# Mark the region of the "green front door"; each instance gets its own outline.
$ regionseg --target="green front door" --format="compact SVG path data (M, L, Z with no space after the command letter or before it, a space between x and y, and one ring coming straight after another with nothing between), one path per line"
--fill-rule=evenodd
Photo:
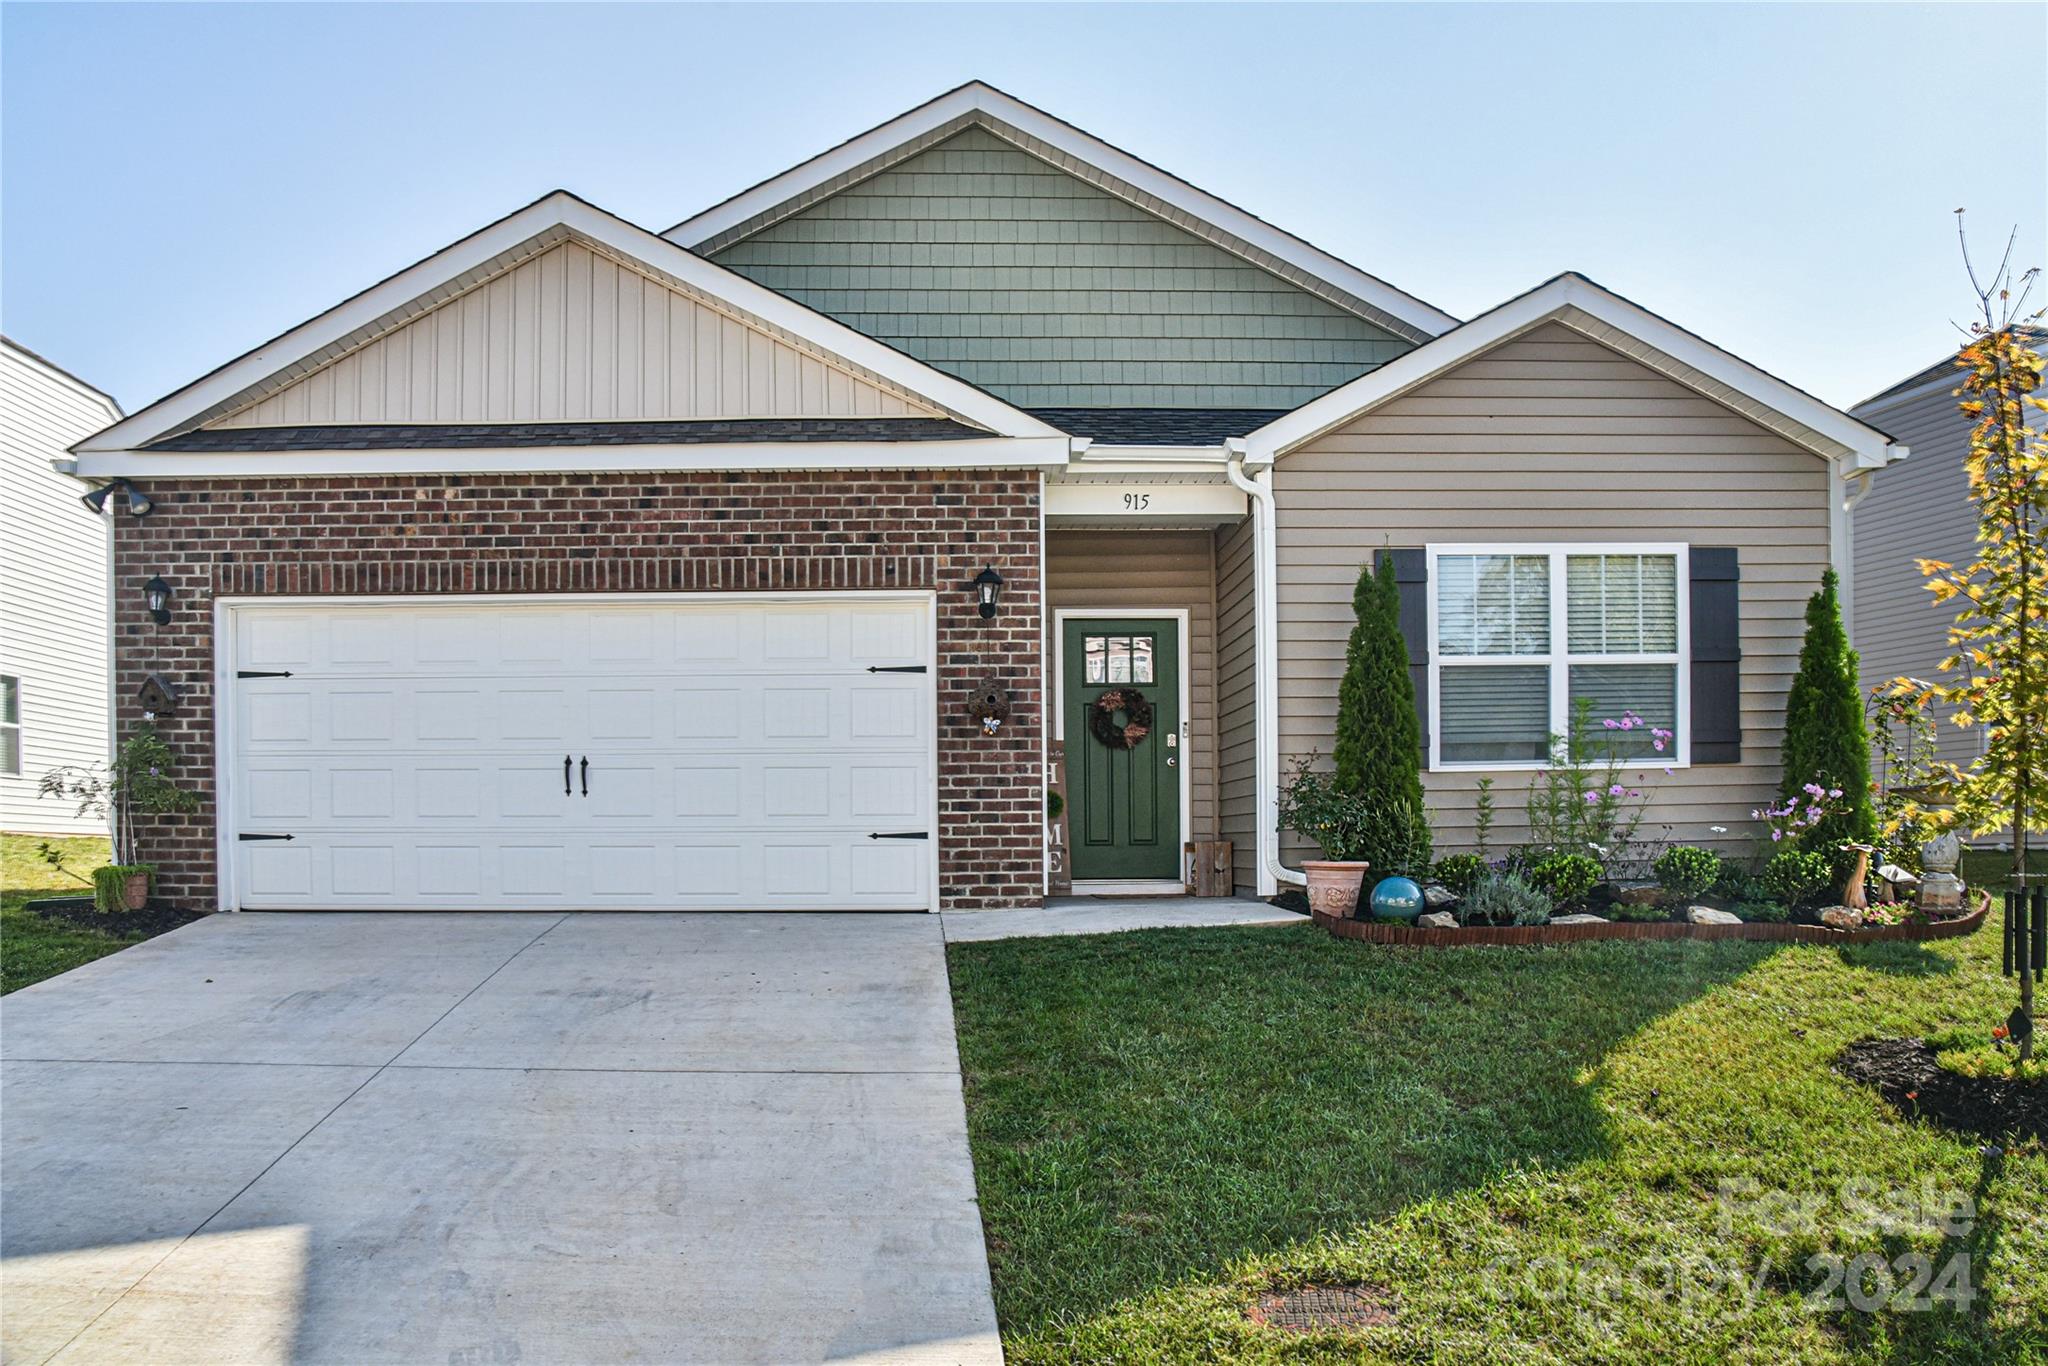
M1176 620L1149 618L1066 619L1063 623L1062 656L1071 871L1076 880L1136 879L1181 881L1180 785L1184 767L1179 700L1179 627ZM1144 722L1147 707L1150 723L1139 736L1133 726Z

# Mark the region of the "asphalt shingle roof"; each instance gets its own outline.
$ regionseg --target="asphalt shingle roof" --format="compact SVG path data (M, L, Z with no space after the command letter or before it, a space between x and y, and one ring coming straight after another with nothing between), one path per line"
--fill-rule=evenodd
M1228 437L1242 436L1284 415L1288 410L1227 408L1033 408L1031 415L1065 432L1107 444L1169 446L1215 446Z
M225 428L189 431L151 444L149 450L191 452L261 452L306 450L358 450L647 445L672 444L867 441L942 441L981 438L988 433L948 419L890 417L851 419L777 419L445 425L408 424Z

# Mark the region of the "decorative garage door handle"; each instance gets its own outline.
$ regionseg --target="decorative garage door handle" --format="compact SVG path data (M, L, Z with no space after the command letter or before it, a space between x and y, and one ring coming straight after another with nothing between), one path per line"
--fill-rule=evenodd
M572 795L571 777L572 763L572 756L565 755L564 762L564 795Z
M588 773L589 766L587 756L581 759L579 766L582 786L582 796L589 796Z
M911 832L871 832L868 837L872 840L888 839L925 840L929 838L929 832L923 831Z

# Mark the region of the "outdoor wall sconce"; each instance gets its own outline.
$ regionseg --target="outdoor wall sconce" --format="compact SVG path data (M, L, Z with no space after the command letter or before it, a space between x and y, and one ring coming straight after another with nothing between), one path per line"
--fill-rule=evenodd
M171 618L169 603L172 593L170 587L158 576L153 576L143 587L146 605L151 619L160 626L167 624Z
M980 616L986 620L995 615L1004 580L991 566L984 569L972 582L977 594Z
M155 508L154 500L124 479L116 479L81 496L81 501L96 514L102 513L107 503L116 491L124 491L127 496L129 510L132 516L139 518L148 516Z

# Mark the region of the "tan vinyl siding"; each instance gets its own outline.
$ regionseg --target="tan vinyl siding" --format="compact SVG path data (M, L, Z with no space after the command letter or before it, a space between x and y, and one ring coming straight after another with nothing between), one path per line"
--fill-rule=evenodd
M106 523L78 502L87 485L55 471L49 463L77 441L118 419L110 401L12 345L0 345L0 674L20 678L21 770L19 776L0 775L0 829L35 833L106 834L107 821L77 814L76 803L38 796L38 780L53 767L97 765L107 757L109 745L108 643L109 569ZM128 516L124 502L115 501L115 515Z
M249 406L211 423L218 428L364 423L494 423L734 418L935 415L898 395L577 243L567 243L526 261Z
M1709 826L1729 826L1727 841L1746 841L1749 810L1776 793L1784 695L1796 666L1804 604L1828 563L1829 467L1823 459L1566 327L1552 323L1508 342L1282 459L1276 469L1282 759L1332 747L1336 696L1358 567L1378 548L1462 542L1664 541L1737 548L1741 566L1743 763L1701 766L1666 776L1654 765L1640 770L1654 795L1643 831L1685 842L1714 843ZM1444 851L1469 845L1477 773L1429 774L1426 784ZM1506 772L1496 776L1497 844L1517 839L1529 773Z
M1947 384L1902 404L1855 413L1911 447L1910 458L1873 476L1873 487L1852 513L1853 631L1864 688L1904 675L1927 677L1947 654L1946 633L1954 613L1935 603L1915 562L1922 557L1962 564L1974 555L1977 520L1964 465L1970 428ZM1979 732L1951 725L1952 707L1938 711L1937 752L1941 758L1967 765L1979 751Z
M1212 537L1205 531L1105 531L1049 530L1046 535L1046 579L1049 608L1180 609L1189 612L1189 733L1183 765L1190 788L1190 829L1184 839L1210 838L1217 828L1216 719L1216 603ZM1050 643L1045 654L1050 668L1055 655Z
M1217 716L1217 790L1220 837L1233 842L1233 872L1236 889L1243 895L1257 894L1257 829L1254 591L1254 532L1250 518L1214 532L1217 620L1216 668Z

